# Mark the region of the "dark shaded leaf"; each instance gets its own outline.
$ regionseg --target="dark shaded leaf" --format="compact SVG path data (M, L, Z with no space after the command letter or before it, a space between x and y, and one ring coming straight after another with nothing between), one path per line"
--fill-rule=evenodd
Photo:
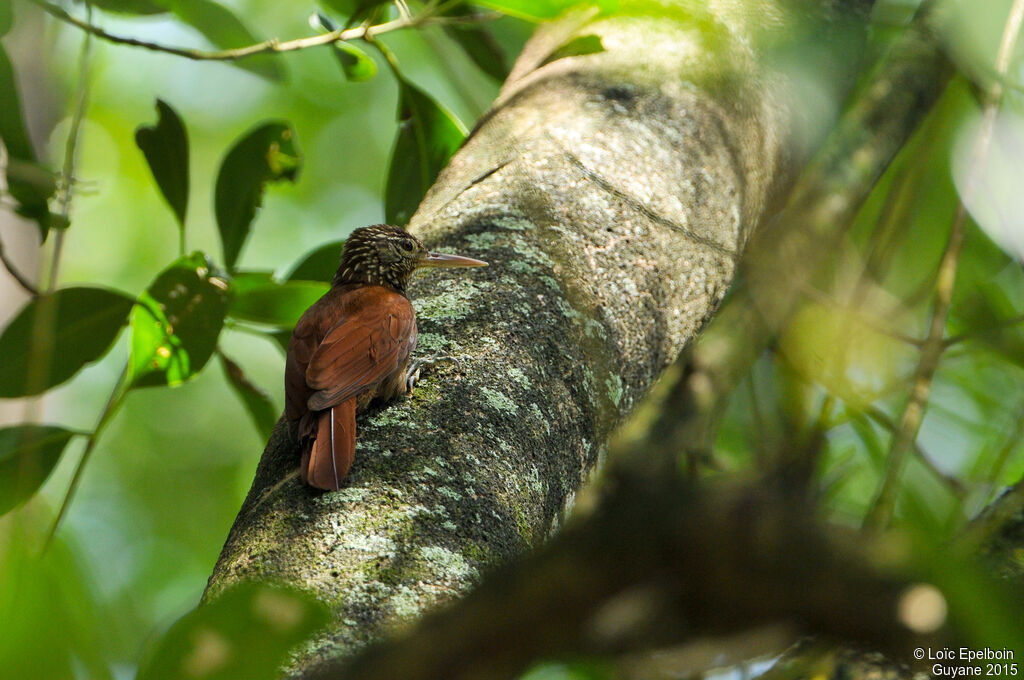
M421 90L396 73L400 89L400 97L398 113L399 127L391 158L385 194L385 215L388 223L402 225L406 224L443 167L465 139L466 129L454 116Z
M966 300L956 309L956 313L951 322L957 333L962 333L974 340L987 346L1007 360L1024 368L1024 322L1004 292L996 286L991 284L978 286Z
M272 282L237 292L229 313L234 319L292 329L303 313L330 288L327 284L309 281L289 281L284 283Z
M177 385L191 378L203 368L215 349L230 300L228 283L213 273L205 255L198 252L179 259L161 273L142 296L132 315L132 332L131 355L129 362L130 380L133 387Z
M134 300L118 292L101 288L74 287L59 290L54 293L32 300L24 307L0 336L0 397L7 398L39 394L67 380L85 365L104 355L125 323Z
M342 250L345 240L330 242L319 247L304 256L287 277L288 281L296 280L319 281L330 283L333 279L338 267Z
M248 680L270 680L276 678L289 650L329 622L328 608L310 595L295 590L251 582L234 585L215 598L182 617L156 644L155 648L140 665L136 680L168 680L188 677L221 680L244 678Z
M231 289L234 296L244 294L252 289L277 284L272 271L263 271L243 271L237 272L232 276L231 283Z
M228 152L220 167L215 187L215 213L224 253L225 264L232 272L258 208L261 204L266 182L284 180L295 181L301 164L301 160L294 133L289 124L282 122L270 122L262 125L248 133Z
M249 380L240 366L222 353L219 353L221 363L229 383L241 399L263 438L268 440L278 417L279 413L269 395L263 390Z
M0 136L7 151L8 161L6 172L8 193L18 202L17 212L21 215L36 221L40 230L41 239L45 240L51 226L55 226L48 208L48 201L55 191L56 186L52 173L39 166L23 118L17 84L9 57L0 44L0 91L3 97L3 104L0 108Z
M557 49L545 59L542 65L547 64L560 59L568 57L599 53L605 51L600 36L589 34L574 38Z
M508 76L509 71L505 56L490 32L480 25L457 25L444 24L443 29L447 36L459 45L471 60L484 72L496 80L503 81ZM443 13L449 17L460 17L471 16L476 12L472 7L460 6Z
M136 143L143 152L155 180L162 194L176 216L181 229L184 230L189 196L189 151L187 135L183 122L173 109L165 102L158 99L156 103L159 118L155 126L140 126L136 132Z
M215 46L222 49L231 49L248 46L260 42L231 10L211 0L160 0L160 4L164 5L181 20L198 31ZM283 75L280 65L271 55L258 55L241 59L232 60L228 63L273 81L281 80Z
M283 329L274 331L266 333L266 334L282 352L282 354L286 356L290 343L292 332L290 329Z
M57 426L27 424L0 429L0 516L24 502L34 494L45 481L56 465L65 447L75 433Z

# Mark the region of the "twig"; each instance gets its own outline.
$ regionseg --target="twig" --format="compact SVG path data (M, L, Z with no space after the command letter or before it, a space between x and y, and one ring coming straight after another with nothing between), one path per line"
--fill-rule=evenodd
M967 490L962 482L939 468L931 457L916 440L912 444L912 450L919 460L935 477L943 482L959 499L966 498ZM863 410L866 415L894 435L897 431L897 425L891 418L880 409L874 406L869 406Z
M22 288L31 296L37 297L41 294L38 288L21 273L14 264L7 256L3 243L0 240L0 260L9 273Z
M56 232L46 290L51 291L56 287L66 228L69 218L73 191L75 158L80 128L87 108L89 91L88 78L92 36L87 33L84 37L79 57L79 68L77 94L75 108L73 112L68 136L65 146L65 156L61 176L60 214L63 225ZM89 23L92 16L92 4L86 1L86 15Z
M997 81L990 86L984 107L982 123L972 156L966 183L960 199L934 285L935 299L929 329L916 370L911 395L902 414L898 431L893 437L884 478L864 522L865 530L880 530L888 526L894 511L904 459L916 439L922 423L934 375L945 347L944 335L962 247L967 216L965 203L973 193L981 163L987 155L1003 89L1001 83ZM997 71L1002 74L1006 73L1024 16L1024 0L1015 0L1005 26L996 62Z
M72 499L80 482L86 465L103 429L119 408L127 391L128 364L126 363L108 399L93 431L88 435L86 445L74 471L73 475L57 515L52 523L44 541L42 549L44 553L50 546L60 525L68 510Z
M447 19L426 10L417 15L380 24L335 30L319 35L285 41L274 38L247 46L224 50L213 51L164 45L139 39L112 34L88 21L77 18L59 7L43 0L28 0L55 18L111 43L139 47L153 51L170 54L197 61L230 61L261 54L290 52L330 44L335 42L369 38L392 31L435 23L448 23ZM490 20L490 15L479 15L478 21ZM464 23L467 17L462 17L459 23Z

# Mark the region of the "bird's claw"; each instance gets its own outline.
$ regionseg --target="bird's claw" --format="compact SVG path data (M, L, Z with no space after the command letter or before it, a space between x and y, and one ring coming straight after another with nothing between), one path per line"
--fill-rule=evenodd
M411 394L416 384L419 380L421 376L421 369L425 366L430 366L443 361L458 361L457 357L446 355L440 355L436 354L431 356L419 358L411 362L406 373L406 381L407 393Z

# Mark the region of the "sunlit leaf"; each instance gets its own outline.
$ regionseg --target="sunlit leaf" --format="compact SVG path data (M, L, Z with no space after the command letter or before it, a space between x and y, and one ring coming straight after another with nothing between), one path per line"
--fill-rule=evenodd
M298 280L332 282L338 267L343 246L345 241L341 240L327 243L317 248L304 256L287 277L287 281Z
M618 4L617 0L598 0L590 2L581 2L577 0L473 0L477 4L490 8L506 14L530 21L542 21L552 19L560 15L568 9L578 6L597 6L603 12L609 12L614 11Z
M7 54L0 44L0 91L3 97L3 103L0 107L0 135L7 152L7 166L6 171L7 191L18 203L17 212L23 216L36 221L40 231L41 238L45 240L50 228L55 225L48 208L48 201L55 191L56 185L51 173L38 165L35 152L31 144L23 118L17 84L11 62Z
M222 353L219 354L226 378L243 403L264 439L268 439L278 418L279 413L269 395L263 390L249 380L240 366Z
M194 376L203 368L215 349L230 299L227 282L213 273L205 256L200 252L178 260L160 274L141 297L132 315L132 345L129 365L131 384L135 387L179 384Z
M388 222L394 224L406 224L443 167L465 139L466 129L455 117L424 92L396 73L399 82L400 96L398 113L399 129L391 157L386 189L385 214Z
M27 424L0 429L0 516L24 502L36 492L56 466L65 447L75 433L57 426Z
M286 328L294 327L301 315L330 288L327 284L309 281L289 281L282 283L273 282L256 286L236 293L230 311L232 317L240 320Z
M187 135L183 122L173 109L165 102L158 99L156 105L159 117L156 125L139 127L136 133L136 143L143 152L155 180L163 196L177 217L180 228L184 231L189 195L189 151Z
M115 291L97 288L75 287L58 290L54 293L32 300L21 310L0 337L0 398L19 397L39 394L67 380L85 365L104 355L125 323L133 302L131 298Z
M557 49L543 61L544 65L562 58L592 54L603 52L605 49L601 40L600 36L589 34L574 38Z
M294 590L246 581L232 587L210 602L203 604L177 621L157 643L151 654L141 664L135 680L167 680L185 678L202 678L206 680L259 680L276 678L289 650L326 624L330 618L327 608L310 595Z
M338 60L347 79L354 82L362 82L373 78L378 72L376 63L363 51L351 43L345 42L339 42L332 45L335 55Z
M375 62L365 52L349 42L333 42L332 49L347 79L354 82L360 82L368 80L375 76L378 70ZM311 23L314 28L318 28L326 32L336 31L337 27L330 19L320 12L315 12L311 18Z
M295 181L301 164L301 160L294 133L289 124L281 122L273 122L264 124L248 133L228 152L220 167L215 187L215 213L224 253L225 265L232 271L249 232L267 182L284 180Z
M197 30L214 45L222 49L232 49L246 46L261 42L230 9L212 0L158 0L159 4L164 5L180 19ZM259 55L251 57L232 60L228 63L274 81L281 80L283 76L279 63L271 55Z

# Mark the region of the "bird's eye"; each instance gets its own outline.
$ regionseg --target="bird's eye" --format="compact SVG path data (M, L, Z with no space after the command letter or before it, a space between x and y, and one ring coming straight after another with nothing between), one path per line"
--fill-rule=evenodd
M413 252L415 248L414 242L410 239L403 239L400 243L401 249L406 252Z

